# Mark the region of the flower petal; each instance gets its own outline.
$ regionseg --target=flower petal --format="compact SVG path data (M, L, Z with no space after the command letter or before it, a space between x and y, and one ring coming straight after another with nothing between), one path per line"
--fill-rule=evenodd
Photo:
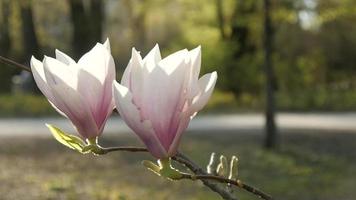
M132 79L131 78L132 74L131 73L132 69L136 67L137 68L140 70L133 69L136 71L140 72L142 68L142 63L143 63L141 55L137 51L135 48L132 48L132 53L131 58L123 74L121 82L122 85L128 88L132 91L131 82ZM141 80L140 78L139 80Z
M207 74L206 74L202 77L199 79L198 83L200 90L199 94L193 99L192 104L190 108L191 114L195 114L194 113L199 111L200 110L205 106L209 99L215 86L217 78L217 73L215 72Z
M113 86L113 92L116 106L121 116L127 124L140 138L144 142L148 149L155 157L160 158L167 157L167 152L162 146L156 135L154 133L149 120L142 120L140 116L139 110L137 108L132 102L132 95L128 89L124 86L114 81Z
M104 82L107 75L108 74L114 74L115 72L115 66L114 61L110 53L105 46L99 43L97 43L89 52L82 56L78 62L78 64L80 68L86 71L101 82L102 83Z
M152 50L147 54L143 60L143 64L148 71L152 71L157 65L157 63L161 61L161 57L160 50L158 44L156 44Z
M201 65L201 48L199 45L198 47L190 51L189 50L189 55L191 66L191 70L189 75L190 77L190 81L188 84L188 89L187 94L188 92L188 98L191 99L198 94L199 90L198 82Z
M63 84L58 84L50 86L54 95L55 100L54 105L58 108L71 120L73 124L76 128L81 136L85 138L93 138L98 136L99 131L86 103L82 98L79 93L78 93L72 88L67 85Z
M115 66L113 58L108 50L109 46L109 42L108 40L103 44L97 43L95 47L87 53L79 60L78 65L80 65L79 69L78 78L78 91L83 97L86 100L92 114L99 129L102 129L104 124L108 117L111 113L114 107L112 95L112 83L115 79L116 74L115 70Z
M107 38L105 42L103 44L110 53L111 51L111 50L109 38Z
M76 62L70 57L64 53L57 49L55 51L56 59L60 61L64 64L67 65L76 64Z
M41 91L50 101L53 100L53 96L52 92L51 92L46 80L45 73L44 75L43 63L32 56L30 63L31 67L31 70L35 81L38 87Z
M73 89L76 90L77 86L77 78L78 68L77 68L73 66L68 66L57 60L53 58L44 56L43 65L44 73L45 75L47 84L49 84L49 86L59 84L64 84L69 86Z
M185 91L186 73L188 68L185 62L185 55L187 55L187 51L183 51L178 54L164 59L159 63L159 67L157 67L151 72L145 72L143 88L142 93L136 94L142 98L138 105L140 109L141 114L144 119L148 119L152 122L152 126L165 149L168 151L170 145L175 136L176 130L178 126L178 119L181 108L184 103L185 97L184 93Z

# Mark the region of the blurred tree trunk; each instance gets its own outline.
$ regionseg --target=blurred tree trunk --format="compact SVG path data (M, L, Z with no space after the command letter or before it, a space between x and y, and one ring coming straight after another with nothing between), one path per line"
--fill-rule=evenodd
M251 65L249 69L242 63L250 59L255 59L256 52L256 44L252 42L251 38L250 25L251 17L256 14L257 8L257 1L253 0L236 0L235 5L233 12L231 16L231 22L225 21L224 14L223 6L224 0L216 0L216 9L218 28L220 29L220 33L222 40L226 42L226 44L231 45L232 52L231 54L233 62L226 63L226 70L224 73L228 81L227 82L226 89L233 92L236 97L247 91L259 91L256 89L256 84L252 83L251 79L249 78L251 75L255 76L255 74L251 74ZM245 81L245 84L237 84L235 80L241 80ZM253 66L257 68L259 66Z
M91 27L92 42L96 43L98 42L102 42L103 27L104 17L104 7L103 0L91 0L90 3L90 10L88 22L90 23Z
M32 0L27 0L29 1L21 1L21 11L22 29L22 33L24 48L24 54L23 59L24 57L25 62L29 62L30 59L33 54L36 58L40 56L40 49L37 38L35 30L35 25L33 19Z
M1 0L0 2L1 6L0 15L1 20L0 23L0 55L6 57L10 57L11 55L11 48L10 27L9 16L11 15L10 4L10 0ZM11 91L10 90L11 84L11 77L16 71L16 69L9 67L1 67L0 65L0 75L1 73L0 82L0 93L7 92Z
M273 30L271 22L271 15L270 17L271 9L271 4L270 0L264 0L264 55L265 59L264 63L266 82L266 106L265 110L266 126L265 132L266 130L265 147L268 148L275 148L277 141L277 132L275 122L275 99L274 95L275 87L275 78L272 60L272 54L273 48L272 50L273 40Z
M124 6L125 6L128 13L128 19L130 26L132 37L134 44L133 44L136 48L142 50L140 51L145 51L146 49L146 32L145 21L147 13L148 2L145 0L140 1L135 3L137 4L141 3L140 7L141 9L135 12L134 7L135 2L131 0L124 0Z
M216 7L217 19L220 32L221 37L224 41L227 37L225 29L225 22L224 17L223 4L222 0L216 0Z
M1 21L0 26L1 24L0 31L0 54L3 56L8 57L10 54L11 43L9 29L9 25L10 7L10 1L8 0L2 0L1 2L0 0L1 6Z
M73 27L73 31L72 42L74 57L77 59L94 46L98 42L102 42L102 33L103 31L102 24L104 20L104 14L103 10L104 8L103 1L101 0L81 1L83 0L69 0L70 11L71 15L71 19Z

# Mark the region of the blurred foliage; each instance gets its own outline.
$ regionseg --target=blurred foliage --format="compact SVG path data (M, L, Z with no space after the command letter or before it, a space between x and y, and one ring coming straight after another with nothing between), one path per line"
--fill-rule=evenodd
M44 96L24 95L19 94L17 95L0 95L0 117L7 117L26 116L39 117L41 116L56 115L56 113Z
M238 110L259 109L264 105L264 87L262 43L262 27L263 17L261 1L255 0L123 0L88 1L72 0L64 1L42 0L28 1L33 17L35 33L41 54L53 55L55 47L75 57L88 50L97 41L104 41L106 37L110 38L119 78L130 57L131 48L135 47L145 55L158 42L165 56L182 48L193 48L202 44L203 56L202 73L218 70L219 76L217 86L219 90L212 101L219 99L226 103L216 103L216 109L230 105ZM275 40L273 58L277 81L277 106L284 110L292 109L303 110L314 109L337 110L356 109L355 104L351 102L356 89L356 62L355 58L356 46L356 0L272 0L272 15ZM0 54L27 64L29 56L37 53L30 50L23 45L28 43L24 26L26 22L22 16L22 0L0 0ZM9 93L11 88L11 77L20 71L1 65L0 72L0 93Z

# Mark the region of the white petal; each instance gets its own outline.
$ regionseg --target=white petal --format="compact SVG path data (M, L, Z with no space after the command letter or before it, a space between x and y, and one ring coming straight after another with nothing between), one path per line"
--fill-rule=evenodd
M205 106L209 99L212 93L216 83L217 77L217 73L215 72L207 74L206 74L202 77L199 79L198 83L200 90L199 94L194 98L190 109L192 114L199 111L200 110Z
M41 91L50 101L53 100L53 96L47 83L45 76L42 62L41 62L34 57L32 55L31 61L30 61L32 73L35 81L38 87Z
M132 95L128 89L115 81L114 80L113 88L113 92L116 106L121 116L125 121L130 128L137 134L146 145L149 149L152 154L157 157L164 157L168 154L163 147L152 129L150 121L141 119L140 114L136 106L132 102Z
M190 80L188 88L188 95L190 99L191 99L198 94L199 90L199 86L197 84L198 82L201 65L201 48L199 45L198 47L190 51L189 52L190 63L191 65Z
M56 58L56 59L67 65L74 64L76 64L76 62L70 57L64 53L57 49L55 50Z
M188 54L188 50L187 49L183 49L183 50L178 51L168 56L159 62L158 65L169 75L175 71L177 67L183 66L181 67L186 67L186 65L182 65L182 62L186 62L186 58Z
M66 117L68 117L60 110L54 105L55 99L53 96L51 89L47 83L45 77L43 66L42 62L33 57L31 59L31 67L32 73L34 77L36 83L38 87L43 94L48 100L54 109L62 115Z
M148 71L152 71L157 65L157 63L161 61L161 57L160 50L158 44L156 44L152 50L147 54L143 60L143 63L145 67L146 67Z
M74 66L68 66L57 60L53 58L49 57L45 57L43 61L44 75L45 73L46 80L49 86L59 84L63 84L68 86L74 89L75 91L77 88L77 77L78 69Z
M131 58L124 72L122 77L121 84L125 86L126 87L131 89L131 74L132 68L138 68L139 71L141 71L142 67L142 63L143 63L141 55L137 52L135 48L132 48L132 53ZM136 69L135 71L137 71Z
M85 70L102 83L105 81L106 76L110 73L114 74L115 72L115 66L114 61L111 55L105 46L99 43L97 43L94 48L92 48L89 52L82 56L78 62L78 65L84 70Z
M103 44L110 53L111 51L111 50L109 38L107 38L105 42Z

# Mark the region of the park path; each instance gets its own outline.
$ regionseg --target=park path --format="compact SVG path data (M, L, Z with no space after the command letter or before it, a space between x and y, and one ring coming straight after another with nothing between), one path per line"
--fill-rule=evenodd
M356 113L281 113L277 115L277 123L280 130L301 130L346 131L356 133ZM194 118L190 124L188 130L201 132L208 131L247 131L252 130L260 133L264 125L264 119L262 114L227 114L223 115L201 115ZM31 135L49 135L49 132L45 124L46 123L52 124L57 126L68 132L73 132L74 130L72 126L67 119L63 118L12 118L8 119L0 119L0 136L10 135L14 136ZM119 117L113 117L109 120L105 130L106 133L127 133L131 131Z

